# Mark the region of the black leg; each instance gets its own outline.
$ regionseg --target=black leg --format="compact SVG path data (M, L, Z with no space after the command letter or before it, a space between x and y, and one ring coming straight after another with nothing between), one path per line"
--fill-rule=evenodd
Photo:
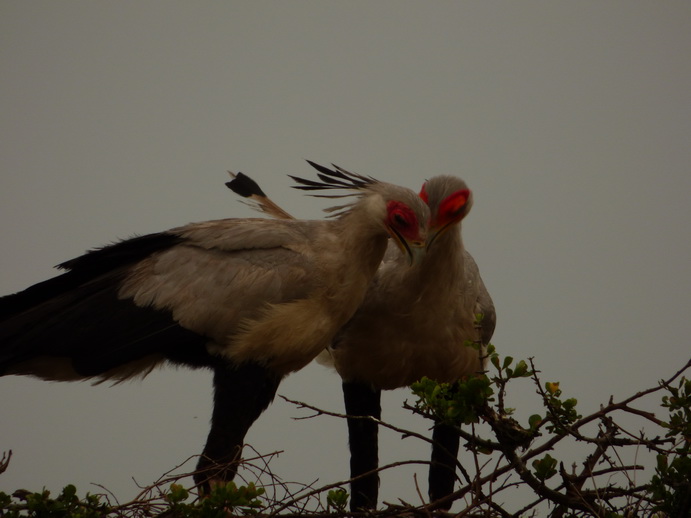
M378 425L369 420L348 418L348 422L350 453L350 472L351 478L378 468ZM370 416L380 419L381 415L380 397L381 391L368 385L354 382L343 382L343 390L346 413L351 416ZM351 482L351 498L350 507L353 512L359 509L374 509L377 504L379 481L379 474L374 474Z
M197 472L193 478L202 492L209 493L212 481L228 482L235 476L245 436L249 428L273 400L281 378L265 368L255 364L245 364L238 366L225 364L214 367L214 405L210 430L204 450L197 466Z
M435 423L433 431L433 441L431 461L428 480L429 486L429 497L431 502L439 499L452 493L456 479L456 463L459 447L460 437L457 431L451 426L440 423ZM444 510L449 508L450 504L443 506Z

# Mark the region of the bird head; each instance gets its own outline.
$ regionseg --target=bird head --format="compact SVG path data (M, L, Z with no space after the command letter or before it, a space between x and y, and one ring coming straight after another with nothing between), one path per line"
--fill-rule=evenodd
M350 172L332 164L333 170L308 160L309 164L317 170L318 181L291 176L298 184L295 188L308 191L319 191L333 189L350 190L350 194L336 195L313 194L315 197L338 198L356 195L361 198L364 205L369 206L370 212L379 215L376 219L383 224L386 230L398 247L409 259L411 265L419 263L426 252L427 232L430 220L430 211L425 202L411 190L391 184L379 181L372 177ZM350 211L359 205L359 202L325 209L333 215L339 215Z
M437 176L425 182L422 187L419 196L429 207L431 213L430 232L427 243L427 250L431 247L434 241L455 225L460 223L470 211L473 201L472 192L467 186L465 182L459 178L451 176Z
M386 229L398 247L409 259L411 265L420 263L426 250L427 227L429 222L429 209L423 204L418 204L419 199L412 198L405 200L410 196L397 196L396 199L389 199L386 204Z

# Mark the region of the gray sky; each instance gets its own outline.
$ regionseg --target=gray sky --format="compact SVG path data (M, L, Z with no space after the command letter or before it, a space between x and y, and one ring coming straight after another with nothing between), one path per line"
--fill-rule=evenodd
M0 184L1 294L12 293L56 274L51 266L118 238L166 229L192 221L252 215L224 186L228 169L253 175L277 201L302 218L321 218L324 204L289 188L288 174L311 175L303 158L328 163L418 189L424 179L441 173L462 176L474 190L475 204L464 224L465 245L475 256L498 310L498 325L494 341L500 352L522 358L534 356L545 380L559 380L566 394L579 398L581 413L593 411L611 395L622 398L671 374L689 358L691 137L691 5L687 2L324 2L30 2L7 0L0 3ZM0 479L0 490L58 488L74 482L81 492L98 490L90 482L103 484L124 501L138 491L131 478L144 485L203 448L211 410L211 381L208 372L165 369L141 381L114 387L50 383L16 377L0 378L0 450L14 449L11 467ZM270 466L283 480L327 483L347 478L346 425L335 419L293 421L304 413L278 399L249 432L247 440L262 453L285 450ZM341 412L340 379L323 367L312 365L285 380L278 393ZM415 501L413 472L426 493L426 468L410 468L383 475L382 497ZM381 462L428 457L428 446L383 432ZM424 432L427 424L399 409L407 390L386 393L384 416L397 424ZM526 419L538 406L534 390L528 383L518 386L511 402Z

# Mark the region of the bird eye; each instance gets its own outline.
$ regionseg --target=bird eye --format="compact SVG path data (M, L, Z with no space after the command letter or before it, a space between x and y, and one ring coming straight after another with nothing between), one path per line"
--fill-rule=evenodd
M405 232L407 232L417 227L417 219L416 215L409 206L402 202L396 201L390 201L387 205L387 224L393 227L395 227Z
M400 213L396 213L392 216L396 224L403 227L409 226L410 223L404 215Z

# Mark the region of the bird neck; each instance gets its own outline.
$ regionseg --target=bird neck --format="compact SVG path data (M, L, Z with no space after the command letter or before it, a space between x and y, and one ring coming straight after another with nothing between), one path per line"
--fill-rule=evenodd
M464 248L462 240L460 225L455 225L439 236L427 253L424 261L421 265L421 273L425 277L425 285L436 291L440 284L447 285L458 285L463 277L464 271Z
M350 297L358 300L357 306L361 302L371 281L376 273L382 260L388 244L388 234L382 224L373 223L372 218L355 211L351 211L338 220L334 221L333 235L337 241L337 246L332 246L334 253L330 255L331 266L330 270L335 272L335 282L331 283L332 288L329 289L329 298L337 299L340 292L347 291Z

